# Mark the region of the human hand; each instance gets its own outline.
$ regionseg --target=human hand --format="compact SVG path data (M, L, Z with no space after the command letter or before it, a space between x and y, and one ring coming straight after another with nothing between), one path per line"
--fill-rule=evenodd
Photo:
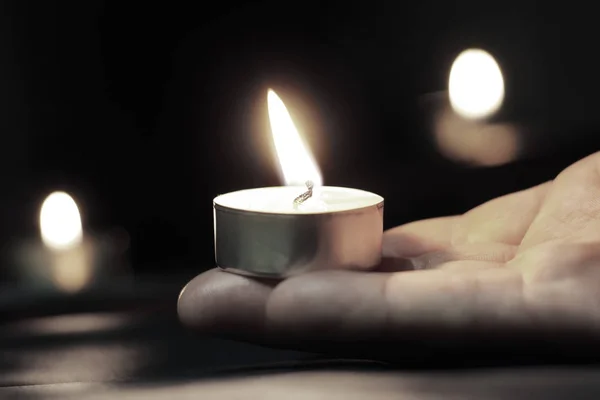
M178 303L179 316L184 324L200 331L275 345L308 349L325 344L326 349L356 348L355 343L387 344L378 348L385 353L394 353L390 344L413 344L418 342L469 343L512 338L551 342L575 332L581 340L600 337L600 152L569 166L554 180L527 190L494 199L462 215L419 221L391 229L384 234L383 264L371 272L333 271L318 271L276 282L261 281L216 270L205 272L192 280L183 290Z

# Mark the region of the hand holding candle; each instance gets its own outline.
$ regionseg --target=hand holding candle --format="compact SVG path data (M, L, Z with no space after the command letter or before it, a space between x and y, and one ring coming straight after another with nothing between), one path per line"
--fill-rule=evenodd
M410 365L433 355L438 361L463 362L466 353L489 361L489 355L510 356L512 361L521 357L540 362L538 348L549 351L546 355L588 356L594 354L600 334L599 293L600 269L600 181L598 177L600 157L597 153L569 167L553 180L541 185L494 199L460 215L413 222L387 231L383 236L383 256L393 262L371 272L337 271L316 271L275 283L241 277L215 270L203 273L188 284L179 298L178 307L180 318L186 325L202 332L312 351L336 352L336 356L400 360ZM394 272L389 264L399 267Z
M217 265L225 270L256 276L281 278L317 269L368 269L379 263L381 256L381 244L383 228L383 197L357 189L322 186L322 179L316 163L296 129L288 112L280 98L272 91L268 92L269 113L273 138L283 177L287 186L252 189L225 194L214 198L215 249Z

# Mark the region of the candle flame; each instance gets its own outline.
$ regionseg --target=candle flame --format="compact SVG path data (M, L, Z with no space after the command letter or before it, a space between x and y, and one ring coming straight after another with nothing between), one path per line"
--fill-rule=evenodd
M281 171L285 184L289 186L304 186L307 181L312 181L316 187L322 185L322 178L318 167L311 153L298 132L284 103L273 90L268 90L268 104L269 116L274 144L278 158Z
M40 213L40 229L42 239L45 245L53 249L59 250L73 247L81 243L83 234L80 214L77 205L71 196L64 192L54 192L47 197L42 205Z

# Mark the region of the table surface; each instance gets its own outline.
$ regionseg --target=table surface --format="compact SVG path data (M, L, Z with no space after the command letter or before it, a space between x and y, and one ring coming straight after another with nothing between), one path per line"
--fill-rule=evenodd
M74 313L49 312L5 321L0 325L0 398L51 399L132 399L195 398L244 399L250 398L273 399L287 398L368 399L600 399L600 365L489 366L485 368L463 366L459 369L427 368L412 369L406 364L401 367L365 360L326 359L315 354L271 349L238 342L200 336L181 327L176 318L174 293L166 291L162 300L145 306L124 310L95 310L78 308Z

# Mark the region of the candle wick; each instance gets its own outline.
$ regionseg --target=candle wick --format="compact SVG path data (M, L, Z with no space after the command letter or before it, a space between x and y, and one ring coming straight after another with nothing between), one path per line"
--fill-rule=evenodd
M294 205L300 205L310 198L313 194L314 183L312 181L308 180L305 184L307 188L307 191L303 193L294 199Z

